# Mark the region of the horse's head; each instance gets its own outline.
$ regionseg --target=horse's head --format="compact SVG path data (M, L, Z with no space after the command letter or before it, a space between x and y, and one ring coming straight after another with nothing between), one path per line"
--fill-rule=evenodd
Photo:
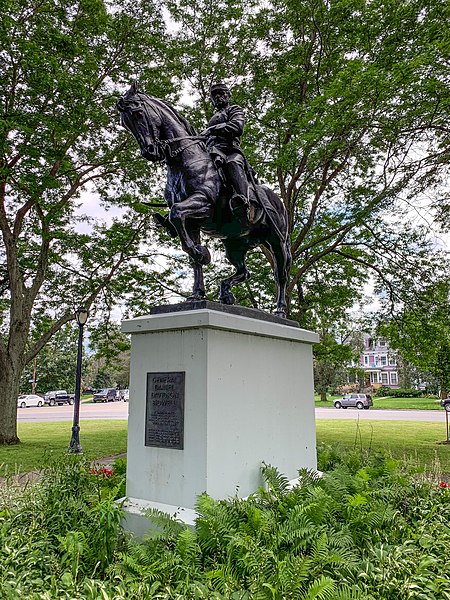
M161 124L161 118L159 112L152 108L150 97L138 91L136 82L135 81L126 94L116 103L116 107L119 111L121 124L134 136L138 143L143 157L153 162L162 161L164 157L159 138L159 132Z

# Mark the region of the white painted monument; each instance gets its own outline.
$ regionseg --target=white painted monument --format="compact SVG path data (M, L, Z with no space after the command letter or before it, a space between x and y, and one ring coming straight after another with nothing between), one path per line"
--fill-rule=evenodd
M196 497L204 491L218 500L237 494L244 498L262 485L261 466L263 461L275 466L290 479L296 478L299 467L316 468L316 447L312 358L312 344L318 341L317 334L289 325L293 322L267 316L265 321L252 316L265 313L203 301L201 308L145 316L122 322L122 331L131 334L131 364L128 436L126 527L140 536L149 528L149 521L142 514L143 508L154 507L189 522L194 520Z

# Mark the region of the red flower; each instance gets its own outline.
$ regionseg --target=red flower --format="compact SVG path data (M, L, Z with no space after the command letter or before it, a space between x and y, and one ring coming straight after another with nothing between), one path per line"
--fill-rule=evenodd
M113 469L105 467L103 467L99 469L98 470L94 468L89 469L89 473L92 474L107 477L109 477L113 475Z
M447 486L447 483L443 481L442 480L439 484L439 487L444 488L448 487Z

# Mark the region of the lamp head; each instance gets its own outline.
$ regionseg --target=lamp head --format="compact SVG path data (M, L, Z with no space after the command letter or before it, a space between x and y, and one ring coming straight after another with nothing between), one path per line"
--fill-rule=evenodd
M77 322L80 326L82 326L86 323L88 316L88 310L83 306L76 308L75 314Z

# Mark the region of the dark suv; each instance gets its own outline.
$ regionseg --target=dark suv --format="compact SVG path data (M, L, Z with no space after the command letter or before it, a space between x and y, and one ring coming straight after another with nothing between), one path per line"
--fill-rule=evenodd
M450 412L450 398L445 398L440 401L441 406L448 412Z
M57 390L55 391L49 391L45 394L44 399L44 403L50 406L55 406L56 404L60 405L67 404L72 405L74 401L74 395L69 393L65 390Z
M116 389L114 388L107 388L103 389L98 392L94 393L93 397L93 401L94 403L99 402L114 402L116 399L117 394L116 393Z

